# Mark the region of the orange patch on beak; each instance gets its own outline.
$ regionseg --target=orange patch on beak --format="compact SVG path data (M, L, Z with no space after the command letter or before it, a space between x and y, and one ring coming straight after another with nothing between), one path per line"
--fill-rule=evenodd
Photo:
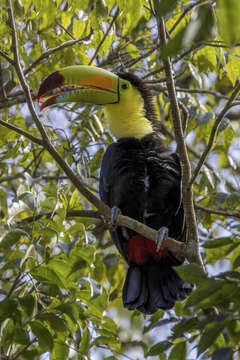
M101 89L112 90L114 86L114 81L110 78L102 76L92 76L88 78L86 78L83 80L76 82L75 85L91 86L100 88Z

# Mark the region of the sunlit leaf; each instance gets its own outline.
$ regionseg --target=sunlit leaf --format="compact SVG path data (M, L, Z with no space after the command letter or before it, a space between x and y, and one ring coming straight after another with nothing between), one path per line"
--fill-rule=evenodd
M237 14L239 13L240 9L240 4L238 0L229 0L227 1L223 0L219 0L217 3L217 12L219 32L220 32L222 38L230 45L231 45L239 41L240 37L240 23L239 23Z

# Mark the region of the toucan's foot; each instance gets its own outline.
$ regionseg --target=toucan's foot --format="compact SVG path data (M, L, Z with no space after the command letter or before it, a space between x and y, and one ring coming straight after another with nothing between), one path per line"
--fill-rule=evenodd
M163 242L165 238L168 238L168 228L164 226L160 228L157 232L157 234L155 240L157 246L156 251L159 252Z
M110 227L114 230L116 229L117 225L117 221L118 217L121 213L121 211L118 207L114 206L111 210L111 220Z

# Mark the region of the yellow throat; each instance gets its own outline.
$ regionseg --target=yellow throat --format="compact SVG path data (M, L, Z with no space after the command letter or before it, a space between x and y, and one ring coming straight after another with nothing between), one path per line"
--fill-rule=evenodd
M125 97L123 96L118 104L109 104L104 106L104 111L109 125L109 129L113 135L117 138L134 137L140 139L145 136L153 132L153 128L152 124L145 116L144 102L140 94L136 89L132 89L132 92L130 98L129 96Z

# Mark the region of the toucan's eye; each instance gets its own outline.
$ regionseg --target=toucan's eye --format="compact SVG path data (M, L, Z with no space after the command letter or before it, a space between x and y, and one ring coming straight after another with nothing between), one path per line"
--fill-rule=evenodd
M128 89L129 86L128 83L123 83L121 86L122 89L124 90Z

